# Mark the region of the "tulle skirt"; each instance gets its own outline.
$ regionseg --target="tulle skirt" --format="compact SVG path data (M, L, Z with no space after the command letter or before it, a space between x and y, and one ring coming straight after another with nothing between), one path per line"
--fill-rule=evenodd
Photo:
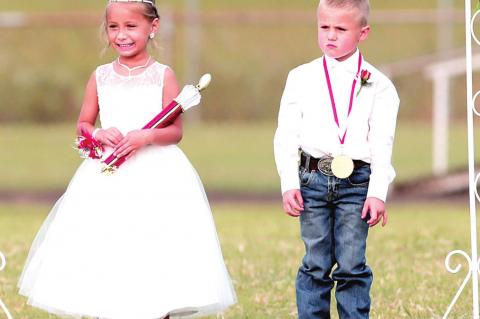
M151 319L162 318L168 314L173 318L192 318L221 312L237 301L222 255L209 205L201 183L195 171L181 150L175 146L151 146L140 151L130 159L112 176L101 174L99 162L87 159L80 166L64 194L54 206L34 240L19 282L20 294L27 296L29 304L66 318L98 317L112 319Z

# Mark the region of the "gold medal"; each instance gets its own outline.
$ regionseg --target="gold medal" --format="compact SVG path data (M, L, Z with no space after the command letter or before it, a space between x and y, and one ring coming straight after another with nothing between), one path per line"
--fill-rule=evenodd
M345 178L349 177L352 173L354 169L354 165L353 161L350 157L343 155L339 155L332 160L331 165L331 170L334 175L338 178Z

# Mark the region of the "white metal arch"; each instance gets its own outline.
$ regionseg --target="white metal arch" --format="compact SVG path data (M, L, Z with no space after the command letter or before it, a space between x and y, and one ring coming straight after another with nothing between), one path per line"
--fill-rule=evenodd
M10 313L3 301L0 298L0 307L7 317L7 319L13 319L13 318ZM6 266L6 259L3 253L1 251L0 254L0 272L4 270Z
M469 270L467 275L448 308L443 317L445 319L447 318L461 293L471 277L472 280L472 302L473 308L472 310L474 319L479 319L479 291L478 286L479 264L477 245L477 232L476 228L477 224L476 211L477 189L476 181L480 177L475 175L474 148L474 123L473 118L476 113L474 104L477 94L473 95L473 72L472 49L472 37L478 45L480 45L473 28L475 21L480 14L480 10L476 10L475 14L472 17L472 5L471 0L465 0L465 29L466 63L467 109L468 147L469 188L470 229L471 237L471 257L466 252L459 250L454 251L448 254L445 263L447 270L452 273L458 273L462 265L457 265L454 269L450 265L450 260L453 255L458 254L464 256L468 263Z

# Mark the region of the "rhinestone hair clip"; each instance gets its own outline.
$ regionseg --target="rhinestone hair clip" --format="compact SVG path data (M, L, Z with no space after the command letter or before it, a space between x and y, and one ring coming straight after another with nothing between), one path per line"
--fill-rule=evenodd
M153 6L154 6L156 5L152 2L154 1L144 0L109 0L109 3L120 2L132 2L145 3L149 4Z

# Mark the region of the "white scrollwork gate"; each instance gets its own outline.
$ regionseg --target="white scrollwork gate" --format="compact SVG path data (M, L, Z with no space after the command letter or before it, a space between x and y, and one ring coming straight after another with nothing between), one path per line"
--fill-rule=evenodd
M7 317L7 319L13 319L9 311L4 303L0 297L0 307ZM6 259L4 255L0 251L0 272L3 271L6 266Z
M465 9L466 61L467 115L468 137L468 159L469 181L469 199L471 242L471 257L465 251L457 250L453 251L448 254L445 261L445 265L448 271L452 273L458 273L462 267L459 263L455 268L451 268L451 256L458 255L465 257L468 263L468 273L447 309L442 319L447 318L469 280L472 279L472 296L473 314L472 318L479 319L479 303L478 286L479 266L480 260L478 259L477 242L477 236L476 201L480 201L480 197L477 191L477 183L480 178L480 174L475 177L474 138L474 115L480 116L480 112L476 111L475 102L480 93L480 90L473 96L472 38L480 47L480 42L475 34L474 27L475 21L480 14L479 5L472 16L472 5L471 0L465 0Z

